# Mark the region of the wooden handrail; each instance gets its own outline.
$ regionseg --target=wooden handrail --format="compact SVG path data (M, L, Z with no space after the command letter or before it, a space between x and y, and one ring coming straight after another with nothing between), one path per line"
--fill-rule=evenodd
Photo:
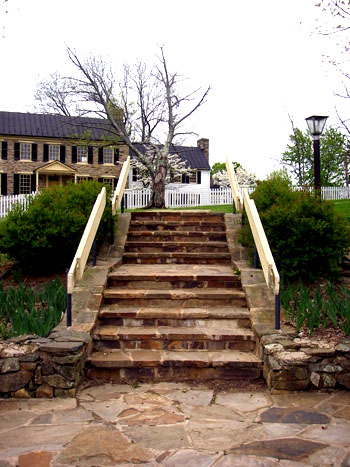
M130 165L130 156L128 156L126 160L123 164L123 165L118 182L117 186L113 194L112 199L112 215L114 216L119 208L122 202L122 199L127 181L128 180Z
M266 283L273 291L275 295L279 294L280 286L280 278L270 247L255 204L254 200L250 198L247 189L243 188L243 202L255 243L264 275Z
M240 213L243 206L247 214L249 223L253 236L257 253L258 253L266 284L273 292L275 296L275 328L280 330L280 277L260 218L254 200L250 198L248 191L245 187L243 190L243 199L241 202L240 188L236 178L232 163L227 156L226 165L236 209Z
M233 198L235 205L236 211L238 212L242 212L242 206L241 195L238 182L235 173L232 163L229 158L228 156L226 159L226 166L229 179Z
M106 188L103 187L96 200L87 223L72 263L67 276L67 293L72 293L74 288L75 281L82 278L89 254L99 226L100 221L102 217L106 203Z
M67 326L71 326L71 298L74 288L76 280L78 280L82 278L89 254L90 254L91 248L95 240L96 235L104 210L106 203L106 188L103 187L96 200L87 223L78 247L67 276Z

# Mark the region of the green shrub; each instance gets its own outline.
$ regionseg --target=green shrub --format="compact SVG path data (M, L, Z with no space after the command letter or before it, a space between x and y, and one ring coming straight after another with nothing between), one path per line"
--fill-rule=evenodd
M25 270L30 270L36 272L45 272L56 271L70 266L93 206L102 187L100 183L89 181L45 190L34 198L25 212L19 205L9 213L0 231L0 251L7 254L19 262L21 267ZM98 241L106 235L110 226L111 214L111 204L107 201L105 211L103 215L98 233ZM111 194L107 190L107 200Z
M349 228L329 203L322 201L306 192L293 191L288 182L277 176L260 183L252 196L255 201L260 217L278 269L283 279L291 281L298 279L307 280L314 280L320 277L334 278L339 274L343 251L349 244L350 235ZM245 243L253 248L253 240L248 225L244 225L243 238Z
M48 283L42 292L35 294L33 290L26 287L22 282L17 289L11 286L5 289L0 281L0 335L2 339L10 338L17 335L30 334L35 334L41 336L46 337L55 326L60 322L62 314L65 310L66 304L66 292L61 280L57 279Z

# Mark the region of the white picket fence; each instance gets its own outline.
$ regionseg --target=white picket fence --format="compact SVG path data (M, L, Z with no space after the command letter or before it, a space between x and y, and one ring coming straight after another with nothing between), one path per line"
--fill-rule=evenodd
M26 209L29 203L31 198L36 195L36 192L33 192L29 195L24 195L22 194L18 195L0 196L0 218L6 217L7 213L16 205L20 205L25 209Z
M229 204L233 204L231 188L223 188L191 191L187 186L186 189L182 189L166 188L165 193L165 203L167 208L219 205ZM129 209L133 209L145 207L149 203L151 196L151 189L146 189L136 190L126 189L124 192L124 198L125 206ZM28 205L30 196L35 196L35 191L30 195L22 195L0 196L0 218L5 217L15 204L21 204L25 210ZM350 187L322 187L322 197L326 200L331 200L350 199ZM250 194L254 189L253 187L242 187L247 189Z
M172 208L198 206L206 206L215 205L232 204L233 202L231 188L223 188L204 190L198 190L192 191L188 188L182 189L166 188L165 193L165 204L167 208ZM124 193L124 200L125 206L129 209L133 209L145 207L150 202L151 196L151 189L127 189ZM250 192L254 191L254 188L248 186L248 191Z

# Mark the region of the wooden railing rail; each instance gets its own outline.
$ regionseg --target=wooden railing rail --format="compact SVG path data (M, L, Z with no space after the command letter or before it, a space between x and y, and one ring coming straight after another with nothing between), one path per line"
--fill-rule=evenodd
M112 215L114 216L119 208L121 207L123 200L123 195L128 178L129 174L130 166L130 156L128 156L128 157L124 163L121 171L117 186L113 194L112 199Z
M254 240L255 244L255 248L260 260L266 284L273 292L275 296L275 328L280 330L280 278L271 250L255 204L254 200L250 198L248 191L245 187L243 190L243 199L241 202L240 194L240 190L231 161L227 157L226 164L232 191L236 210L240 212L243 206L245 209Z
M94 245L93 265L96 265L96 235L104 210L106 203L106 188L103 187L96 200L78 247L67 276L67 326L71 326L72 304L72 294L76 280L78 280L82 278L84 271L92 246Z

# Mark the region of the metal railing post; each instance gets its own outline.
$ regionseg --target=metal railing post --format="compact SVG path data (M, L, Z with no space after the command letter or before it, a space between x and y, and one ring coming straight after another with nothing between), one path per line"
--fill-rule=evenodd
M92 260L93 266L96 266L97 262L97 248L96 235L95 237L92 246Z
M257 269L259 264L259 260L257 248L255 243L254 245L254 268Z
M123 215L124 211L124 207L125 203L124 200L124 196L127 196L123 194L122 196L121 205L121 212Z
M111 214L110 225L110 244L113 245L114 243L114 224L113 215ZM112 213L113 209L111 206L111 213ZM112 205L112 202L111 203Z
M72 294L67 294L66 301L67 305L66 318L67 323L67 327L71 327L72 323Z
M276 330L280 330L280 294L279 292L276 296L275 294L275 328Z

